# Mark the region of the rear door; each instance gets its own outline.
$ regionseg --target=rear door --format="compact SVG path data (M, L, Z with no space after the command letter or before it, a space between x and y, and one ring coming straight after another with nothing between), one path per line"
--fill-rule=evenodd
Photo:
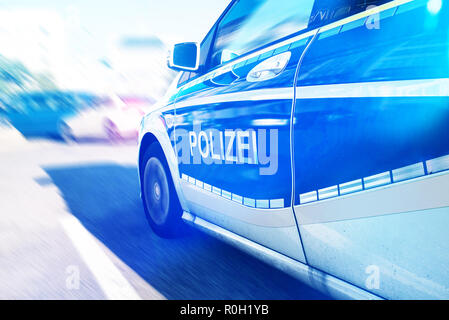
M295 169L295 208L307 258L311 265L387 298L449 298L449 251L447 229L449 222L449 174L449 101L448 97L449 55L449 10L447 1L410 1L331 1L318 1L311 21L321 28L319 35L310 47L301 66L297 90L294 131ZM378 5L370 11L363 12L371 5Z
M206 67L202 74L192 78L181 87L175 104L176 110L175 130L177 151L183 192L191 211L197 215L232 231L301 261L305 261L295 220L291 206L292 185L290 139L291 114L294 90L293 83L297 64L312 35L307 30L313 1L269 0L240 0L233 3L216 26L210 46Z

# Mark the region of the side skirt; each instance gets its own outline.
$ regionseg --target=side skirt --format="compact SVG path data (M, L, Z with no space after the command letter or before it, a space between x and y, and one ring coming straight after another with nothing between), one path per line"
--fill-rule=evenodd
M313 288L333 298L345 300L349 299L366 300L381 300L382 298L362 289L309 266L256 243L191 214L185 211L181 217L186 223L195 227L221 240L230 244L247 253L252 255L268 264L269 264L303 282Z

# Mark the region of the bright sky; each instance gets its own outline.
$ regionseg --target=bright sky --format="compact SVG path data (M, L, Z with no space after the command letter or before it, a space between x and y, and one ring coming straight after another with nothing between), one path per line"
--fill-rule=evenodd
M36 13L46 10L57 12L69 27L67 31L68 42L72 50L77 50L87 46L91 55L102 55L102 52L110 39L119 35L154 34L165 42L170 43L181 41L200 41L230 1L228 0L113 0L0 0L0 11L7 11L19 9L40 10Z
M72 0L0 0L0 54L22 61L33 70L49 70L58 79L75 86L92 86L106 83L109 76L99 61L111 59L111 54L116 48L119 39L124 36L148 36L155 35L168 45L178 42L191 41L200 41L229 3L229 0ZM140 61L153 60L149 54L146 60ZM166 64L160 63L164 69Z

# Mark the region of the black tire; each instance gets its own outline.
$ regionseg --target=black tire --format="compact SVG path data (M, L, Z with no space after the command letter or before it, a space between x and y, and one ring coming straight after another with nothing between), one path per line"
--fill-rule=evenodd
M182 214L182 210L165 157L160 147L157 143L153 143L145 152L142 163L141 179L142 183L142 197L144 209L148 222L155 233L162 237L170 238L182 235L183 224L181 218Z

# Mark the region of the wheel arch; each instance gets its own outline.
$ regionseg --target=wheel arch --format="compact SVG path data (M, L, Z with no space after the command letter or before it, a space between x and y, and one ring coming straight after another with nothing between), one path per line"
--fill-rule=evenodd
M171 178L181 206L184 211L188 211L184 197L182 193L179 176L179 169L178 169L176 157L167 134L165 131L165 135L167 135L166 139L162 140L163 138L159 136L154 132L146 132L141 139L139 148L138 159L138 172L139 176L140 192L143 192L142 187L142 181L144 164L143 164L145 152L152 144L156 143L160 149L161 153L164 157L165 163L167 165Z
M144 154L151 144L155 142L160 146L160 144L154 134L150 133L146 133L142 138L140 143L138 159L139 168L139 178L140 182L142 180L143 160Z

